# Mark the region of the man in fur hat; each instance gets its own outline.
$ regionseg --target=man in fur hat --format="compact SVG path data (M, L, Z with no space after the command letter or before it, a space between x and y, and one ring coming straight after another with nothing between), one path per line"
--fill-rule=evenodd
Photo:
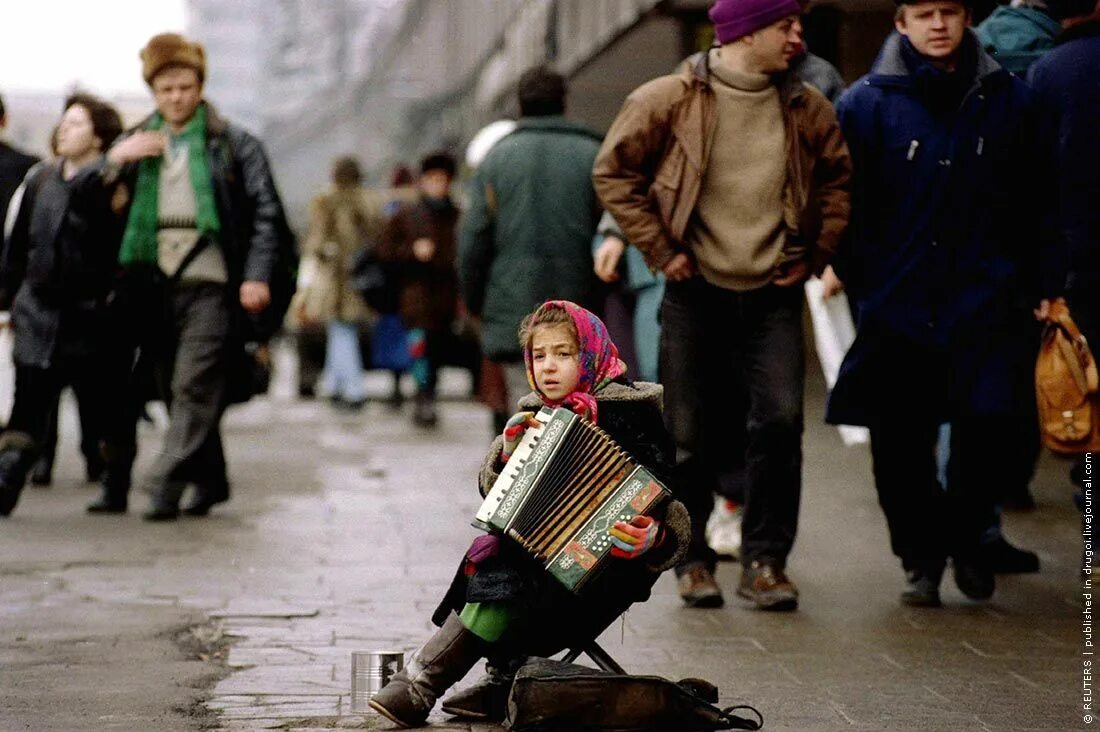
M103 175L107 180L122 174L130 192L126 228L119 256L131 287L121 293L133 299L134 330L143 351L151 351L170 382L170 419L163 445L147 479L153 503L145 518L154 521L174 520L180 513L179 503L187 483L195 486L195 496L182 512L199 517L230 496L219 424L225 408L234 397L234 368L239 362L246 330L272 311L272 288L294 247L264 151L254 136L220 118L203 96L206 61L203 47L175 33L154 36L141 52L143 76L153 93L157 111L109 151ZM102 496L103 504L125 506L125 494Z

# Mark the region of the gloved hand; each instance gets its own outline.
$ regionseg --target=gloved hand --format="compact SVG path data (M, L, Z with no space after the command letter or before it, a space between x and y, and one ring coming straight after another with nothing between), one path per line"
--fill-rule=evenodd
M506 463L522 439L524 434L529 427L538 425L538 421L534 417L534 413L529 411L523 411L515 414L508 420L502 433L504 443L501 454L501 461Z
M637 515L628 523L620 521L615 523L608 533L614 546L609 553L613 556L624 559L635 559L660 543L663 533L661 522L648 516Z

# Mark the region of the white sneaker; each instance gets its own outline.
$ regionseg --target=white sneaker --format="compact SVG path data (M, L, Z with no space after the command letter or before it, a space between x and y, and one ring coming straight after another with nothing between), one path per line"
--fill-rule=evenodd
M721 497L717 497L714 510L708 520L705 532L707 543L721 558L735 560L739 557L742 540L741 524L744 508Z

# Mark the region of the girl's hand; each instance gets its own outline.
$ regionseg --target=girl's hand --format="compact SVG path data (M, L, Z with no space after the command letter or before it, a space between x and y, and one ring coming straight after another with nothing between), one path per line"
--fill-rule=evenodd
M628 523L620 521L615 523L609 531L614 548L611 549L611 555L623 559L635 559L660 543L662 535L662 527L660 522L648 516L639 515L635 517Z
M534 413L529 411L515 413L508 421L502 433L504 443L501 454L501 461L506 463L521 441L525 432L528 428L540 424L534 417Z

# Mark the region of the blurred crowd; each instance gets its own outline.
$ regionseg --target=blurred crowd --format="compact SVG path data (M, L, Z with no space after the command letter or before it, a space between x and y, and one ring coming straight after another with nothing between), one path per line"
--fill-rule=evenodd
M802 481L804 285L811 279L855 329L829 397L828 422L868 428L875 486L904 575L903 604L938 607L940 582L949 566L962 593L976 600L992 596L997 573L1039 571L1039 557L1008 542L1000 529L1003 508L1031 506L1029 485L1041 447L1033 368L1053 303L1067 304L1087 339L1100 325L1096 119L1100 119L1100 15L1094 0L1012 0L975 27L967 0L903 0L874 66L848 89L836 69L804 47L798 0L718 0L710 10L716 44L631 93L605 136L569 118L567 79L545 65L527 70L517 85L519 119L495 122L472 142L463 161L440 149L393 171L387 187L368 187L354 154L332 161L330 184L311 202L308 228L296 247L261 142L220 115L202 93L207 63L202 46L177 34L158 34L140 53L156 111L128 132L112 106L86 93L66 99L48 161L0 145L0 209L6 213L0 296L14 332L15 404L0 441L0 515L12 513L25 483L49 484L56 442L58 396L68 386L77 395L87 476L103 487L89 513L126 512L136 451L135 426L152 398L170 408L163 446L142 483L152 496L148 521L204 515L231 494L219 424L227 407L266 389L270 339L285 323L299 350L299 396L325 398L339 411L364 408L366 368L391 372L390 408L402 411L410 383L412 424L429 431L445 416L437 400L441 367L462 367L500 432L533 384L516 333L522 316L546 300L568 300L604 316L636 379L663 384L665 422L676 444L674 490L692 516L691 547L675 569L680 595L690 607L717 607L725 600L713 574L719 557L738 558L744 570L736 592L764 610L797 609L799 591L785 569L796 538ZM989 476L992 454L999 455L996 481Z

